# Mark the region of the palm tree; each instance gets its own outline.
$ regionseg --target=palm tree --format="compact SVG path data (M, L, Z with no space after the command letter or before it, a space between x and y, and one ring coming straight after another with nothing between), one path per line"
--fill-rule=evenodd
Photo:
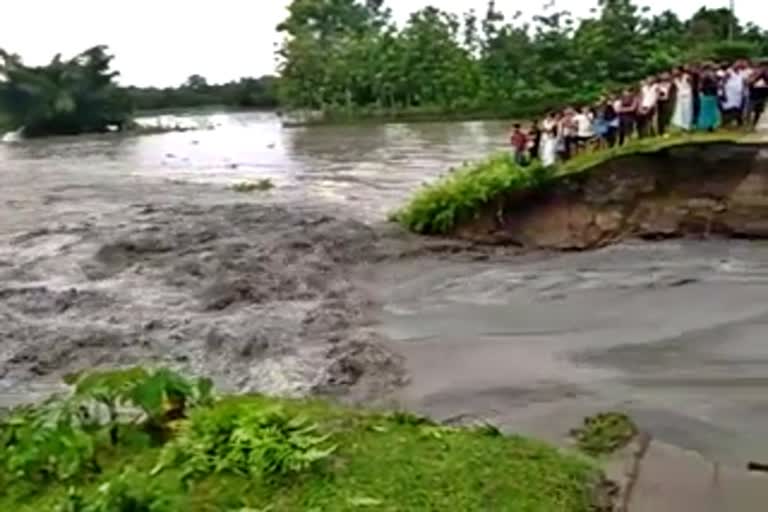
M117 73L109 70L112 58L103 46L95 46L68 60L63 60L59 54L46 66L35 67L24 65L19 57L0 50L0 108L15 127L24 127L24 135L29 136L56 134L74 134L106 131L109 125L124 126L129 119L130 107L127 98L114 82Z

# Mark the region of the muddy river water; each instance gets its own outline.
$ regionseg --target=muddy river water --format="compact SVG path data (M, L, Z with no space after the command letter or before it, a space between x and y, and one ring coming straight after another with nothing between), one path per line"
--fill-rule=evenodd
M386 224L385 215L420 185L453 166L488 153L503 144L505 127L501 122L350 126L282 129L276 117L265 114L224 114L206 118L216 129L138 137L63 138L0 145L0 397L8 403L50 386L63 372L86 366L159 360L214 373L225 386L292 393L337 390L369 379L364 397L389 393L403 404L444 419L477 418L499 423L507 429L558 439L586 413L613 408L628 410L661 440L740 466L747 459L768 460L768 338L768 243L730 241L633 243L585 253L514 255L502 249L469 248L447 242L422 241ZM269 177L276 187L268 193L239 194L228 189L233 182Z

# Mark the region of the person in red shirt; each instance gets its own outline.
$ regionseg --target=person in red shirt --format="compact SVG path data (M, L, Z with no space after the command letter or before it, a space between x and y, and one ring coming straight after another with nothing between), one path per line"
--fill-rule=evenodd
M514 159L517 164L523 166L527 164L527 160L526 155L529 141L527 134L522 131L520 124L515 124L510 138L510 142L513 148Z

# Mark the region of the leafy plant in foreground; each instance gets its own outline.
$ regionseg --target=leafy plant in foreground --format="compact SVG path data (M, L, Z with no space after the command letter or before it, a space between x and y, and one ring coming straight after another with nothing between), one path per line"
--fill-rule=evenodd
M211 403L213 386L209 379L189 380L177 373L167 369L159 369L151 373L141 368L130 368L119 370L87 373L70 376L66 381L74 387L74 397L87 407L89 400L106 410L111 442L116 445L118 441L119 413L121 408L133 408L141 412L133 421L141 423L150 431L160 434L165 432L171 422L186 417L189 408Z
M79 475L83 469L99 470L95 455L96 449L95 440L87 430L80 411L71 402L53 399L40 406L34 407L23 407L15 410L0 421L0 483L9 484L16 481L26 481L41 482L52 480L64 481Z
M259 410L227 405L211 409L201 409L193 413L189 421L185 423L178 437L164 449L160 463L152 473L157 473L170 466L181 466L184 479L198 478L213 473L232 473L269 479L307 470L328 457L335 451L336 447L328 443L329 436L319 434L317 425L305 418L291 415L278 406Z
M0 484L7 487L14 482L32 482L65 481L82 476L84 472L97 473L101 470L96 457L105 428L112 446L118 444L120 428L134 427L124 431L133 435L149 432L156 440L165 441L173 422L185 418L191 408L212 403L212 382L207 379L189 380L170 370L162 369L151 372L138 368L122 370L89 373L69 376L65 381L74 386L71 396L57 396L40 405L20 407L0 417Z

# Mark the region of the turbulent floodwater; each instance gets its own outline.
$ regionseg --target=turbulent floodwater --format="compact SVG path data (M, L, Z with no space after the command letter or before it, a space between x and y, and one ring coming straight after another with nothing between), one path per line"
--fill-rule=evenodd
M408 236L382 220L417 187L452 166L500 148L506 127L500 123L380 125L283 129L272 115L244 114L206 117L213 130L140 137L104 137L44 140L0 146L0 392L6 402L49 387L65 371L88 366L157 361L214 374L223 386L297 394L319 392L360 399L388 396L444 419L484 418L514 429L557 439L587 413L606 408L627 409L661 439L729 462L768 457L764 434L768 429L768 346L764 335L768 321L768 244L740 242L672 242L624 245L589 253L516 256L512 253ZM226 188L237 181L270 178L277 187L269 193L239 194Z

